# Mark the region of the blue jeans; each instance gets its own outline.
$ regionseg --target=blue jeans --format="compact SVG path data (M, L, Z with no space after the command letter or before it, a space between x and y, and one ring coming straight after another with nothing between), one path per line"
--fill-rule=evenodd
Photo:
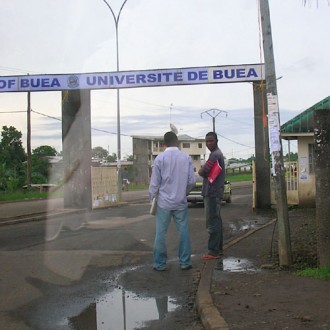
M223 249L223 233L222 220L220 212L221 208L221 200L217 197L204 197L204 203L206 222L206 227L208 230L208 253L212 255L217 256Z
M179 242L179 248L178 255L181 268L182 267L191 266L191 249L189 232L188 217L188 208L181 210L169 210L161 208L158 205L156 215L156 234L154 244L154 268L162 268L166 266L167 256L167 251L166 240L168 228L172 217L178 231L180 235Z

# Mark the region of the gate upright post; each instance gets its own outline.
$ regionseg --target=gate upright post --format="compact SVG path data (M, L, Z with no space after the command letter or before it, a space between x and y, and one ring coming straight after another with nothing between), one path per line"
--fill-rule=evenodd
M62 135L63 153L64 181L63 185L64 203L64 207L70 208L74 207L92 209L91 178L91 131L90 90L70 90L62 92Z
M268 130L267 107L265 85L265 81L253 82L254 108L254 116L255 138L255 161L256 183L256 201L255 205L257 209L269 209L271 206L271 202L270 171L269 138Z

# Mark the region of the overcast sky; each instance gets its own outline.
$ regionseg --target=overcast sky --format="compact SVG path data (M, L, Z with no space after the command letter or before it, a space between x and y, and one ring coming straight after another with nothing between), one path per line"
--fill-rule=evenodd
M119 37L120 71L137 70L263 63L261 34L257 0L128 0L122 12L119 23ZM115 24L110 11L102 0L1 0L0 21L0 76L33 74L103 72L116 71ZM212 118L202 112L215 108L223 111L216 118L216 130L219 135L219 145L227 157L245 158L254 154L254 129L252 85L248 83L224 84L127 89L121 91L121 116L122 156L132 154L131 135L164 135L172 122L179 130L179 134L187 134L196 138L203 138L206 132L212 130ZM329 55L330 7L326 0L310 1L305 7L302 0L269 0L277 78L283 77L277 81L281 124L329 95L329 82L330 72ZM49 145L62 151L61 134L61 92L34 92L32 96L32 149L42 145ZM105 147L110 153L117 152L116 91L112 90L92 91L92 145ZM23 142L26 149L26 93L0 93L0 126L14 126L23 133ZM116 15L123 0L108 0Z

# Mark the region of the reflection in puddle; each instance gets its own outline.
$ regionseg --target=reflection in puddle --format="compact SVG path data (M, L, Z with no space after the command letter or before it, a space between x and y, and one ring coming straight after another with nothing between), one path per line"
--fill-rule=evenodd
M250 222L249 223L239 224L230 223L229 226L230 230L234 233L241 232L245 232L249 230L253 229L257 226L255 225L257 224Z
M92 304L83 312L70 320L71 329L81 329L79 326L83 324L86 325L86 310L90 313L89 322L94 322L94 326L90 325L89 329L105 330L118 329L128 330L137 328L147 321L164 319L167 313L175 310L178 306L171 300L172 298L166 296L158 298L146 298L140 297L131 292L126 291L123 289L115 289L110 293L106 294L97 300L96 303Z
M163 319L167 313L175 310L177 306L172 302L171 302L167 296L159 298L144 298L136 296L133 292L126 292L122 289L115 289L114 291L104 296L97 302L96 309L98 329L133 329L144 322L152 320Z
M253 271L253 272L257 271L257 268L247 259L241 258L243 259L230 257L229 258L219 259L216 264L215 269L220 270L231 272L242 272Z

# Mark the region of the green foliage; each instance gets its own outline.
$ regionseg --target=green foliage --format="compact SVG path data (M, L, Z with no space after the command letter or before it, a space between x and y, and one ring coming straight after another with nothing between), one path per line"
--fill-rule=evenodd
M130 184L129 186L128 184L128 190L130 191L143 190L147 190L149 187L149 185L145 185L141 184L141 185Z
M226 180L228 180L232 182L248 181L252 181L252 173L248 173L244 174L240 174L230 175L226 175Z
M107 157L107 161L110 162L116 162L117 158L117 157L116 153L112 153L112 155L110 155Z
M46 183L48 182L49 174L49 170L50 166L49 162L48 157L55 156L57 155L57 150L52 147L45 145L33 149L32 154L32 172L31 176L32 180L32 183L36 184L41 183Z
M108 151L105 149L99 146L94 148L93 148L91 153L93 158L103 159L107 158L108 155Z
M35 184L40 184L47 183L48 175L44 175L40 173L36 172L36 168L34 168L34 170L31 174L31 181ZM46 165L47 167L47 164Z
M126 161L133 161L134 160L134 156L132 155L126 155L125 159L126 157Z
M300 276L305 277L315 278L325 280L330 280L330 266L326 267L316 268L307 268L296 272L296 275Z
M50 146L45 145L38 147L34 149L33 148L32 155L37 157L56 156L58 153L55 148L54 148Z
M288 161L290 160L292 162L298 161L298 153L296 153L290 152L290 154L288 153L285 155L284 155L283 159L284 157L284 161Z
M0 150L0 171L1 175L0 184L0 190L7 191L13 191L24 184L26 178L25 165L26 155L21 141L22 133L12 126L8 127L3 125L1 133Z

